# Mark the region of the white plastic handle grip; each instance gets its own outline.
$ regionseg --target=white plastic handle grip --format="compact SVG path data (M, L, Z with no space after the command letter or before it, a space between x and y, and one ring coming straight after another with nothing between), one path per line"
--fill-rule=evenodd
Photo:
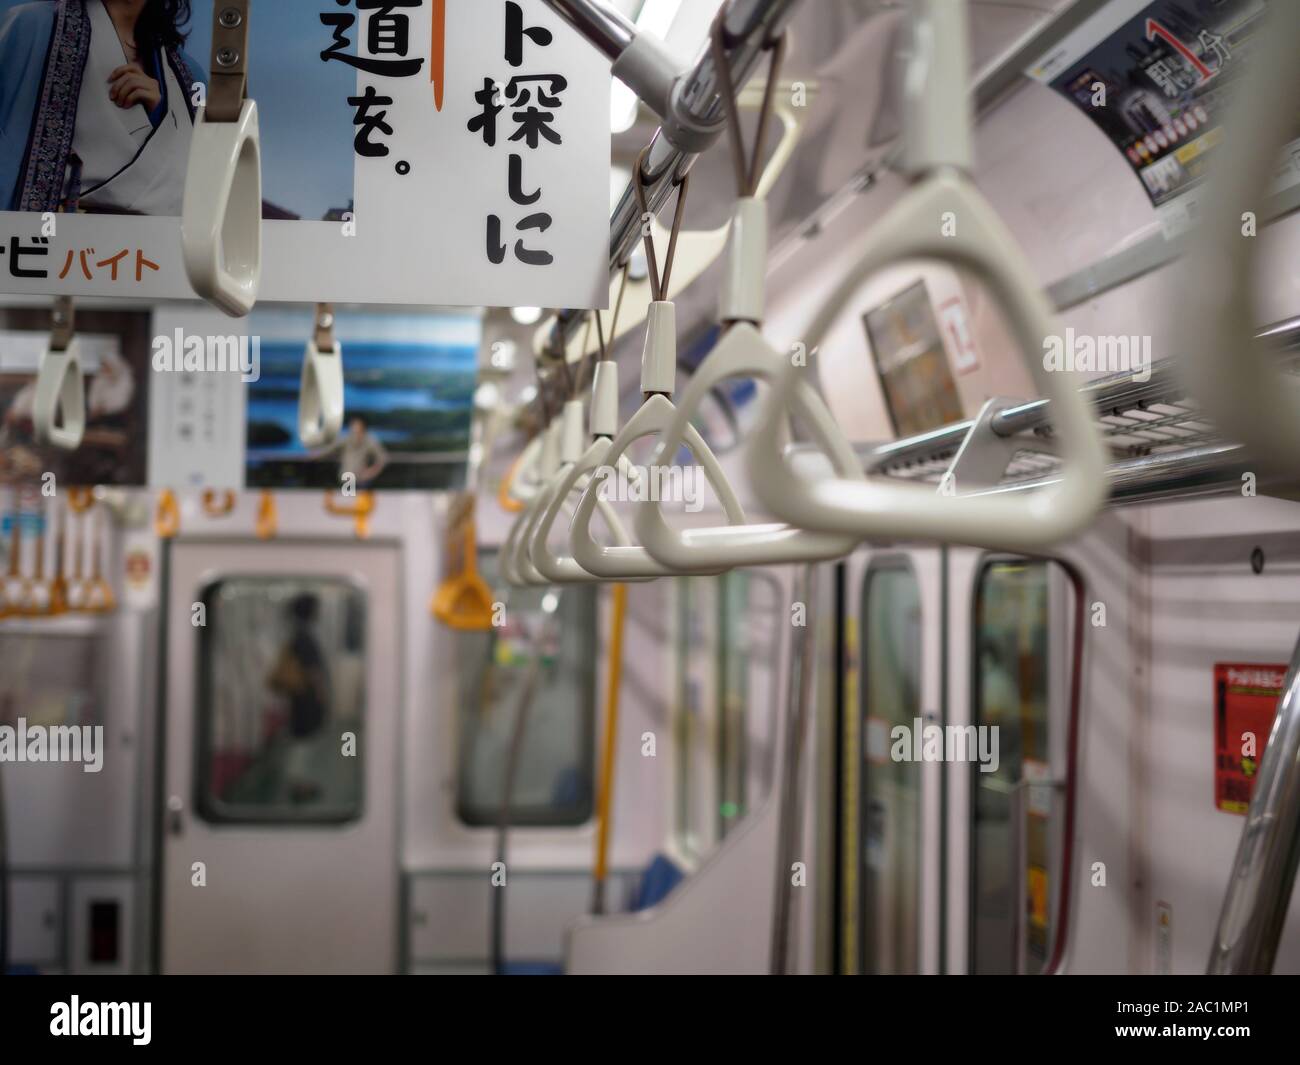
M1075 387L1072 374L1046 371L1042 355L1045 340L1060 333L1050 305L1012 236L977 190L955 171L939 171L904 194L892 210L863 237L858 260L827 299L815 319L806 341L810 351L820 345L861 284L878 269L902 260L926 258L952 263L985 283L1003 309L1014 341L1043 395L1049 398L1063 461L1060 479L1049 487L1024 494L963 496L960 483L952 496L935 492L933 488L836 477L807 482L792 472L784 453L785 411L794 405L800 368L789 368L775 381L744 454L755 493L773 514L806 528L866 537L920 538L1023 551L1039 550L1079 532L1093 517L1104 499L1106 458L1088 403ZM946 216L955 223L955 232L941 224Z
M542 487L537 471L542 443L542 434L536 434L525 446L519 460L519 464L509 489L510 496L519 501L526 503L535 497Z
M575 561L588 572L607 578L649 578L687 573L715 574L731 567L731 562L720 566L712 564L686 569L664 566L640 546L604 546L595 541L590 532L590 521L607 478L613 476L613 466L621 461L628 447L638 439L662 433L672 420L676 408L664 395L655 394L648 398L609 445L602 464L593 476L577 507L571 527L570 543ZM715 456L694 427L688 426L683 436L720 500L729 523L742 526L746 521L743 508Z
M531 509L532 501L529 505L519 513L507 532L507 536L501 546L498 556L498 564L502 577L512 586L523 586L525 582L514 565L515 549L523 526L527 521Z
M258 115L255 101L245 99L237 122L208 122L201 107L194 122L182 207L182 250L187 277L196 294L235 318L248 314L255 302L260 281L261 259L261 181Z
M821 561L844 556L856 546L859 537L818 533L779 523L737 525L679 530L667 521L660 501L648 501L637 508L635 529L641 542L654 558L673 569L707 566L749 566ZM674 462L701 402L718 383L732 377L744 376L768 381L781 374L789 362L771 348L751 324L743 323L733 326L692 375L649 461L662 466ZM861 466L852 448L844 438L820 397L805 379L795 384L790 408L829 458L837 476L861 481Z
M1209 190L1200 212L1203 221L1184 261L1186 265L1180 350L1184 352L1193 396L1227 436L1246 445L1255 460L1293 474L1300 447L1300 381L1279 369L1277 356L1266 339L1256 339L1258 312L1253 303L1262 237L1244 232L1247 211L1261 222L1270 187L1277 175L1280 150L1295 134L1295 106L1300 94L1300 3L1284 0L1268 4L1259 48L1250 54L1250 67L1234 91L1234 101L1225 123L1226 137L1213 162Z
M33 406L34 435L36 443L70 451L78 447L83 439L86 417L85 387L81 363L74 339L68 349L63 351L44 350L39 363Z
M321 352L314 342L309 342L306 349L301 373L298 413L298 427L300 440L306 447L319 447L333 442L338 436L344 418L344 384L341 342L335 341L333 351Z
M946 166L968 171L972 160L970 77L966 0L910 0L906 61L902 88L903 146L901 168L907 174L921 175Z
M572 486L564 490L570 467L565 467L539 494L512 529L502 552L509 560L507 578L514 584L524 586L540 586L555 583L597 582L602 579L585 572L570 559L558 558L550 554L543 544L551 525L542 526L548 515L563 513L571 517L575 509L569 497ZM619 544L629 542L626 532L610 504L602 500L597 505ZM542 552L538 551L539 530L543 542ZM543 561L554 564L547 567L539 565ZM585 482L579 482L578 488L585 487ZM558 578L552 575L557 572L562 575Z
M564 418L554 418L541 434L541 448L538 461L538 474L542 485L517 524L518 532L513 542L510 558L512 569L518 579L516 583L537 585L546 583L545 579L534 567L528 554L532 530L541 515L546 500L553 487L561 468L560 457L561 440L564 428Z
M592 473L601 467L610 445L609 439L597 439L575 463L564 471L544 504L544 511L532 531L529 552L531 561L540 574L552 583L581 583L604 582L606 578L595 575L582 568L572 557L557 554L548 543L552 530L562 511L573 512L569 502L572 492L584 492L590 483ZM631 546L631 540L612 505L606 500L598 499L597 506L618 546ZM625 473L631 468L624 458L621 464Z

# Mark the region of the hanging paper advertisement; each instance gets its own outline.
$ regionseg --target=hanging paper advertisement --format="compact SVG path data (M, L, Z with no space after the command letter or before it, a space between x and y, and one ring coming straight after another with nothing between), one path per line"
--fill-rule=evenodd
M81 364L86 396L86 428L80 446L71 452L36 443L34 409L38 364L50 341L49 312L14 308L0 312L0 355L0 483L39 485L44 476L53 474L55 486L109 485L127 487L146 484L146 440L148 435L149 333L150 317L147 312L80 311L77 331L72 342Z
M482 320L470 313L421 314L338 313L333 330L343 353L344 421L339 437L329 445L309 448L298 435L301 368L314 317L309 311L258 307L246 320L235 322L214 311L163 310L154 315L150 381L149 483L157 488L339 488L350 473L356 489L457 490L465 485Z
M457 305L604 306L607 300L610 64L539 0L273 0L256 0L249 9L248 95L257 102L262 173L262 301L333 301ZM196 109L206 98L214 0L146 0L136 15L98 0L0 0L0 292L192 299L181 253L181 211Z
M1235 85L1247 69L1267 27L1265 0L1217 0L1213 4L1182 0L1115 0L1084 21L1027 71L1029 76L1062 94L1085 113L1122 153L1141 181L1168 235L1182 231L1195 218L1196 188L1203 183L1223 137L1225 118ZM1279 188L1300 182L1300 153L1292 146L1280 156Z
M1216 808L1227 813L1246 814L1287 674L1286 664L1216 663L1214 669L1214 732L1215 742L1214 795Z

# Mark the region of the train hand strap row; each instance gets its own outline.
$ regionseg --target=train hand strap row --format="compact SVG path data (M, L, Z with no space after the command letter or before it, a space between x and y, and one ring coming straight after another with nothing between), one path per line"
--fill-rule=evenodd
M1041 357L1044 338L1060 334L1053 312L1030 266L1007 228L970 180L970 104L966 77L969 70L965 5L946 0L915 0L911 8L912 45L905 83L904 163L915 184L861 240L856 262L824 301L805 340L809 351L817 349L863 283L881 269L905 260L934 259L965 269L984 282L1005 313L1013 339L1043 394L1051 400L1064 463L1058 482L1020 498L998 494L967 496L949 477L937 493L930 488L838 476L811 479L793 468L786 454L786 413L795 401L803 369L788 365L775 380L745 452L749 476L758 498L774 515L806 528L861 537L926 538L1013 550L1035 551L1077 533L1091 521L1106 496L1106 455L1086 400L1072 384L1072 374L1047 372ZM955 229L940 226L943 218L955 220Z

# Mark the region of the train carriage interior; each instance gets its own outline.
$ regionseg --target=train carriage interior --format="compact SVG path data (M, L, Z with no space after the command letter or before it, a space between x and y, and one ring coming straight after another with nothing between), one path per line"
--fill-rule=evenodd
M0 636L0 971L7 974L910 975L1300 973L1300 913L1292 902L1300 813L1300 5L1290 0L485 0L378 5L277 0L0 0Z

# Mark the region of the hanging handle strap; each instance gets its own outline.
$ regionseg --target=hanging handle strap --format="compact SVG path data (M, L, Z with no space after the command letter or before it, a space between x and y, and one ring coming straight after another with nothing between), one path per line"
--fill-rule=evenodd
M1004 314L1014 346L1051 408L1063 460L1060 478L1046 488L1021 495L972 493L972 486L946 478L941 488L838 477L810 479L791 468L786 456L786 414L795 400L802 367L787 366L763 404L744 454L755 493L772 514L804 528L869 537L917 538L1035 552L1079 532L1095 515L1105 497L1106 454L1089 405L1071 373L1048 370L1042 356L1045 341L1062 331L1030 263L998 215L962 170L969 143L968 65L965 4L944 0L916 0L911 10L913 50L906 91L924 96L909 124L912 165L922 176L859 241L856 258L827 296L802 339L810 352L822 345L868 278L900 262L926 258L952 264L985 286Z
M170 489L163 489L160 493L155 513L154 524L155 535L163 539L171 539L179 534L181 522L179 505L175 493Z
M1182 292L1178 345L1195 399L1226 435L1246 446L1252 461L1271 474L1293 479L1300 446L1300 381L1281 367L1274 329L1259 330L1257 299L1267 269L1263 234L1252 227L1265 221L1268 198L1279 173L1280 153L1295 134L1295 102L1300 96L1300 4L1283 0L1267 5L1258 49L1252 51L1225 122L1224 147L1216 150L1206 194L1197 212L1202 221L1180 268Z
M710 43L720 84L719 89L726 110L738 199L755 197L761 176L769 122L773 109L775 91L787 48L786 33L764 42L763 48L770 52L769 67L752 153L747 153L741 124L739 100L728 60L725 18L729 4L724 4L713 23L710 35Z
M648 274L653 301L660 302L669 299L671 272L684 214L685 201L689 187L689 174L682 175L674 183L677 195L668 248L665 255L663 271L659 271L653 228L648 223L653 216L650 210L644 185L645 177L645 165L651 152L648 144L638 156L633 172L634 193L643 222L643 239L647 260Z
M213 8L211 70L206 102L196 118L191 137L182 208L182 254L187 277L196 294L235 318L247 315L256 301L261 271L261 180L259 128L256 102L247 98L247 61L250 0L215 0Z
M332 515L351 517L354 521L354 530L357 538L364 539L369 536L370 526L370 518L376 506L375 492L367 491L358 492L353 503L347 504L339 502L331 491L325 494L325 510Z
M85 384L80 357L74 345L75 329L75 309L71 296L58 296L54 303L49 344L40 359L33 405L34 435L37 443L70 451L79 447L84 435L86 416Z
M229 489L222 490L220 494L214 489L209 488L204 490L201 497L203 510L209 517L218 518L229 515L233 510L236 504L236 495L234 491Z
M344 416L344 383L341 345L335 337L335 316L331 303L317 303L315 310L313 338L307 345L301 372L298 417L299 436L305 446L312 448L328 445L336 439L341 429Z
M212 28L211 69L205 117L208 122L233 123L238 121L247 95L247 60L249 0L216 0Z
M255 531L258 538L264 540L269 540L276 536L278 529L278 512L273 491L266 489L261 493L256 516Z

